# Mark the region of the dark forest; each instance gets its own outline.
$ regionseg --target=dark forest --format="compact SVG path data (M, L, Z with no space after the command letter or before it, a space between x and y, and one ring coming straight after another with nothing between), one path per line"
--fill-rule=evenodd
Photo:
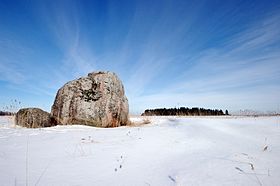
M225 114L222 110L214 109L208 109L193 107L195 108L181 107L179 108L164 108L148 109L144 111L145 112L140 115L145 116L169 116L173 115L186 116L212 116L225 115L229 115L228 111L226 109Z

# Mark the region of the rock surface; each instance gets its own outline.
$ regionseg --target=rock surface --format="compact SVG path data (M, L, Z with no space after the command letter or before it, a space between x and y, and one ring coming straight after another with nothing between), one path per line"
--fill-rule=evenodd
M23 108L18 111L16 115L15 120L16 125L18 125L29 128L48 127L56 125L56 124L55 120L51 117L50 113L44 111L38 108Z
M83 77L76 80L71 81L67 83L61 88L58 91L53 105L51 114L56 120L60 124L66 125L67 124L81 124L99 127L115 127L123 125L127 125L129 121L128 116L129 111L127 98L126 98L123 85L115 73L109 72L92 72L94 73L89 73L87 77Z

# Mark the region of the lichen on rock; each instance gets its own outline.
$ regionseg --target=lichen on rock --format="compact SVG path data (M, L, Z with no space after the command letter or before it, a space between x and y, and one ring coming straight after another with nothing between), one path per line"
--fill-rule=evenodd
M16 125L19 125L24 127L31 128L48 127L56 125L56 120L52 117L51 117L50 113L49 113L38 108L25 108L21 109L16 113L15 120Z
M124 88L122 83L115 73L109 72L93 72L89 73L87 77L83 77L69 82L59 89L56 96L55 101L52 107L52 116L57 120L59 124L82 124L99 127L115 127L128 124L128 114L129 110L128 105L128 101L125 95Z

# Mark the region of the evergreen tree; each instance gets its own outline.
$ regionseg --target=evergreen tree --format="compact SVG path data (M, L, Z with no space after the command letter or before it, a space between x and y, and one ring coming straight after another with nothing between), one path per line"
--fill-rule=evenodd
M226 110L225 113L225 115L229 115L228 110Z
M208 109L193 107L195 108L181 107L179 108L163 108L149 109L145 110L143 114L140 115L145 116L166 116L171 115L190 116L200 116L215 115L228 115L228 111L226 110L225 114L224 114L222 110L214 109Z

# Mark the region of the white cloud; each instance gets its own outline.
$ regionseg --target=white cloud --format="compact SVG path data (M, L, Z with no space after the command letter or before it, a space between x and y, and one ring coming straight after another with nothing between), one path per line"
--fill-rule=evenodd
M26 47L21 43L0 33L2 37L0 40L0 52L1 50L0 58L0 80L16 84L19 84L25 81L27 78L25 74L24 63L24 58L32 53L32 51L30 48Z
M186 71L182 74L178 74L181 80L171 85L162 88L159 93L144 96L138 95L129 95L133 101L132 108L135 112L139 112L151 107L176 107L178 103L183 106L195 106L208 107L229 108L233 110L243 109L245 107L255 109L265 110L276 109L280 101L279 91L280 89L279 83L280 79L280 54L279 47L273 47L275 44L279 46L280 37L279 22L278 15L259 21L249 28L237 34L225 42L222 48L209 48L205 50L193 57L194 61L194 65L189 68L185 65ZM146 65L140 72L145 70L150 65ZM171 60L167 65L173 65Z

